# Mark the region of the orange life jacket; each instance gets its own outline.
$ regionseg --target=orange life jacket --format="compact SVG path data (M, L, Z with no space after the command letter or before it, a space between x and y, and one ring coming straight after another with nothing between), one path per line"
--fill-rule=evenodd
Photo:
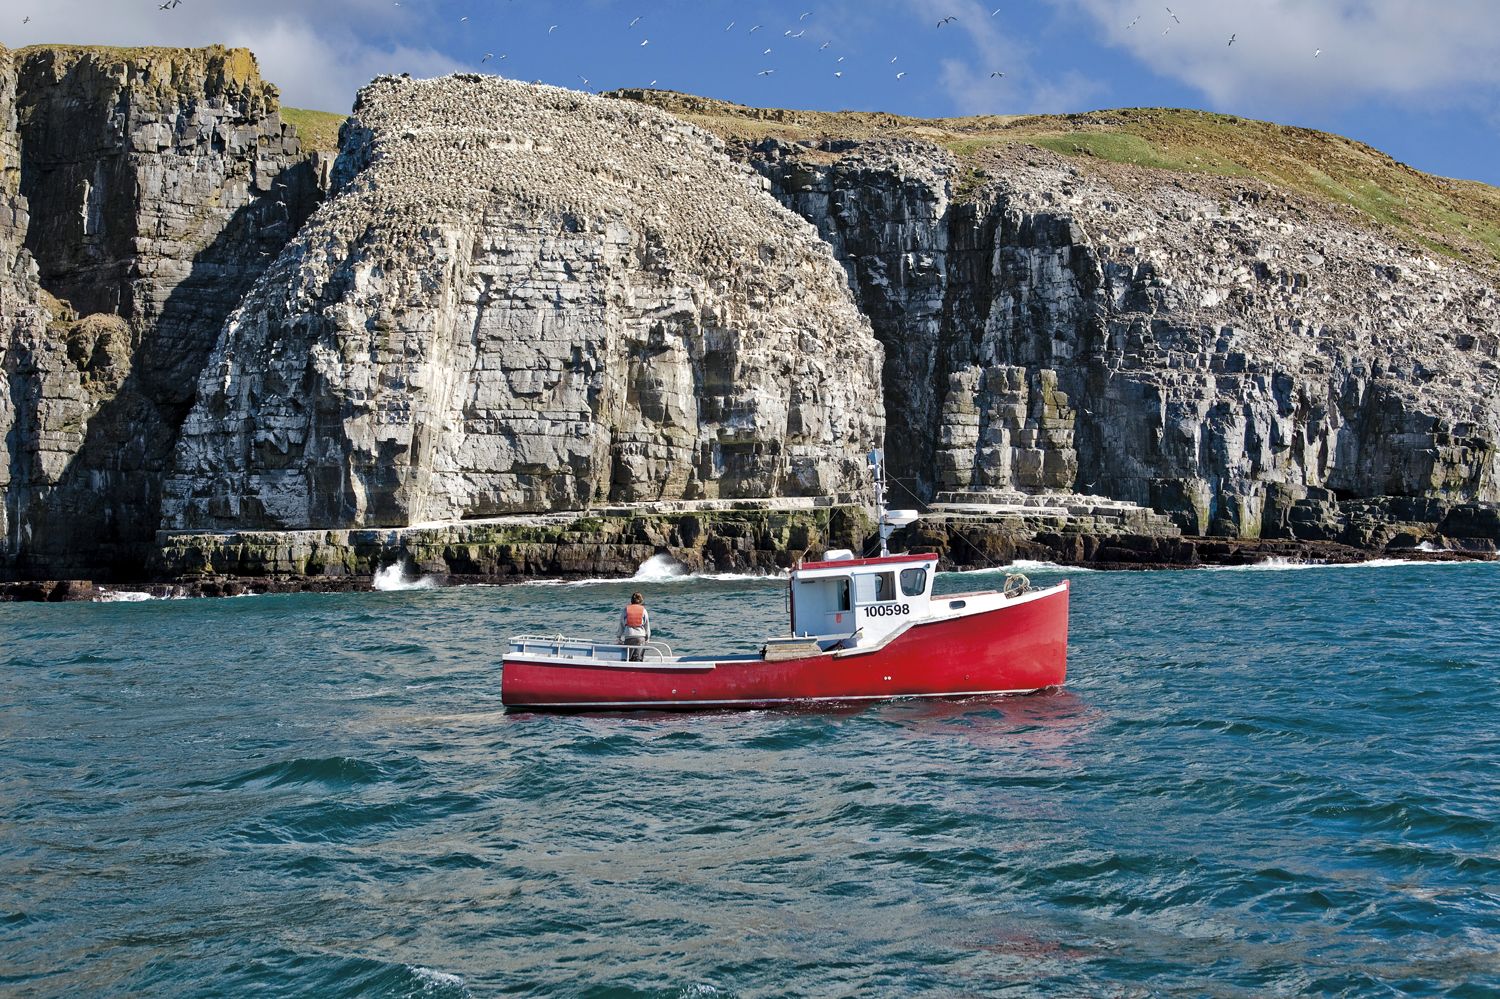
M635 629L644 627L646 608L641 604L629 604L625 610L625 619L627 627Z

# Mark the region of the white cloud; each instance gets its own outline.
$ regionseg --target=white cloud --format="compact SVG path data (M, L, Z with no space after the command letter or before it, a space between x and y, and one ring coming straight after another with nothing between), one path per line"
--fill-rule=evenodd
M1171 0L1172 19L1161 0L1052 0L1060 7L1077 9L1094 20L1107 43L1125 49L1157 73L1197 88L1219 109L1230 110L1248 104L1280 111L1345 106L1369 99L1458 104L1476 103L1476 90L1492 89L1500 80L1500 18L1493 0L1444 0L1438 4L1404 0L1250 0L1230 4L1211 0ZM1492 92L1481 103L1493 104Z
M240 7L189 0L170 10L159 11L156 0L57 0L31 7L29 24L6 23L4 44L16 46L50 42L110 45L202 46L216 43L250 48L257 56L263 77L279 87L285 105L341 112L350 110L356 91L377 74L408 72L415 76L434 76L466 68L431 47L372 41L341 26L355 24L374 35L401 37L418 27L414 15L386 0L260 0Z
M950 16L958 19L936 30L966 35L974 51L974 60L951 57L942 60L940 80L959 113L1052 113L1078 110L1090 97L1103 91L1102 85L1075 71L1056 79L1040 79L1030 71L1029 49L1018 41L1019 34L1008 31L1011 25L1009 10L990 7L977 0L910 0L910 6L935 26L939 20Z

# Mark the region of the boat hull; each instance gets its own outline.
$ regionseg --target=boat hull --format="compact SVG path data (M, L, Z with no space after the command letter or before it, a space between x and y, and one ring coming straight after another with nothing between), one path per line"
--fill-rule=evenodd
M504 660L501 700L509 708L547 710L707 709L754 708L813 702L859 701L908 697L968 697L1028 693L1065 683L1069 587L1065 584L980 613L915 622L880 645L778 661L747 657L633 664L601 663L533 655L508 655Z

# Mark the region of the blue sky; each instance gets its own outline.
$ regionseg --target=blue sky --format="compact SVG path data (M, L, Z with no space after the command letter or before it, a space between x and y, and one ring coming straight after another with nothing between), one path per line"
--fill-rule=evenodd
M1123 106L1197 107L1327 130L1365 141L1422 170L1500 184L1500 7L1491 0L1272 0L1151 2L1126 0L802 0L794 2L591 0L260 0L256 4L190 0L165 13L151 0L0 0L0 39L10 46L55 41L113 44L241 44L255 49L267 77L281 86L287 104L346 112L358 86L379 72L404 72L424 76L468 69L586 89L655 85L754 105L827 109L882 110L918 116L1074 111Z

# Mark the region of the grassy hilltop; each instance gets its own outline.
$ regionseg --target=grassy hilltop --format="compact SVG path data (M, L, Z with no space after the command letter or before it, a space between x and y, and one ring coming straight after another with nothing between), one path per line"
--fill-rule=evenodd
M1145 108L1110 110L1064 115L985 116L921 119L876 112L825 112L755 108L667 91L627 90L617 95L655 105L726 138L753 139L775 137L791 140L905 138L925 140L946 147L968 166L980 168L997 153L1023 145L1046 149L1078 160L1081 166L1111 164L1176 172L1258 180L1326 203L1350 207L1377 226L1390 228L1434 251L1490 270L1500 266L1500 190L1478 182L1454 180L1422 173L1365 144L1323 132L1192 110Z
M282 119L296 128L304 149L337 150L339 129L348 116L328 112L287 107L283 106L280 110Z

